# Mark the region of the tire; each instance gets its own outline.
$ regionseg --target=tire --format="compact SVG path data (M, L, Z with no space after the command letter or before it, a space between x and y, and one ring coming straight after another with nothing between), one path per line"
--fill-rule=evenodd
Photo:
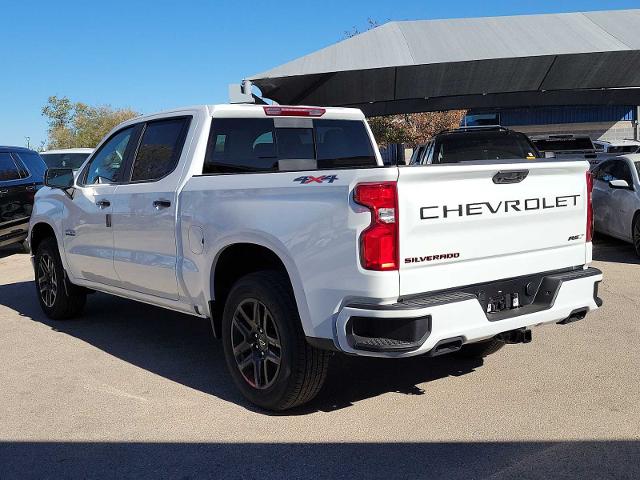
M636 214L633 222L632 229L632 233L633 243L635 250L636 254L640 257L640 214Z
M263 271L249 274L239 279L233 287L225 303L222 321L222 336L226 363L235 384L247 399L262 408L277 411L282 411L307 403L317 395L325 380L328 367L329 353L312 347L306 341L289 282L284 275L276 271Z
M475 343L463 345L461 349L455 354L459 357L468 359L483 358L499 351L505 344L503 341L492 337L491 339Z
M75 286L68 281L61 260L55 238L50 237L41 241L36 250L34 261L36 291L40 305L43 311L50 319L57 320L69 319L82 314L86 301L86 291L80 287Z

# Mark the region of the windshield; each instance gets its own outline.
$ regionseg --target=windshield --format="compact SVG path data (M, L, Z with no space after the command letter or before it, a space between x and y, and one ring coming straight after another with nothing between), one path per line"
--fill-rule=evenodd
M91 153L43 153L41 156L49 168L66 168L79 169Z
M594 150L595 148L590 138L588 137L568 137L564 138L536 139L532 140L536 147L541 151L573 151Z
M516 159L533 159L540 158L540 154L531 143L526 136L520 133L511 131L487 131L483 132L461 132L440 135L437 139L432 163L455 163L467 161Z

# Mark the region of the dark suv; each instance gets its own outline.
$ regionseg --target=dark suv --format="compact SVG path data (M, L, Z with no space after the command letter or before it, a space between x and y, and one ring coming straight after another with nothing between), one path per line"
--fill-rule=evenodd
M36 191L42 186L47 166L37 152L25 148L0 146L0 247L15 243L23 242L27 236L30 217Z
M413 165L444 164L474 161L488 161L522 159L532 160L543 157L525 134L497 126L480 126L476 127L462 127L457 129L440 132L429 142L416 148L409 163Z

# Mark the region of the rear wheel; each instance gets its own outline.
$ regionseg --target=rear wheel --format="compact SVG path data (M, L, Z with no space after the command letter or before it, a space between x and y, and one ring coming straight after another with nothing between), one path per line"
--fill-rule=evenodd
M40 305L45 314L51 319L58 320L72 318L81 314L86 302L86 291L80 287L75 286L68 281L62 264L55 239L50 237L43 240L38 246L34 257L35 281L36 289Z
M635 249L637 255L640 256L640 214L636 214L633 222L632 231L633 242Z
M479 342L463 345L461 349L455 354L458 356L464 358L483 358L500 350L505 344L503 341L495 338Z
M275 271L255 272L241 278L233 287L226 302L223 315L222 330L225 358L234 382L246 398L260 407L280 411L301 405L313 399L320 390L326 377L329 354L310 346L306 341L288 281L283 275Z

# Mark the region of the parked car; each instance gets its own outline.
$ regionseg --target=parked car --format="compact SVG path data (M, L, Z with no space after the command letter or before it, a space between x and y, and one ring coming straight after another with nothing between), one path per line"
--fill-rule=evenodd
M593 170L594 181L593 198L595 230L633 244L638 255L640 256L640 154L617 157L604 161Z
M586 162L496 160L492 149L483 161L465 161L463 156L443 157L454 164L385 167L362 112L357 109L260 105L218 105L179 109L129 120L110 132L76 176L71 169L49 169L45 188L38 193L30 231L38 298L45 315L57 320L80 315L90 288L211 320L214 335L222 339L227 366L237 387L252 403L280 411L309 401L318 393L327 375L329 351L388 358L451 353L484 357L506 344L531 341L531 326L577 321L602 304L596 292L602 273L591 267L591 181Z
M526 159L532 161L542 156L526 135L500 126L475 126L473 127L462 127L441 132L425 145L419 145L414 151L409 163L411 165L442 164L474 161Z
M602 154L619 155L637 153L640 148L640 142L635 140L623 139L611 140L610 141L600 140L593 141L597 154L604 153Z
M49 168L63 168L67 167L75 170L79 169L93 151L93 148L75 148L69 149L51 150L39 153Z
M44 173L47 167L41 157L35 152L26 148L6 146L0 146L0 247L23 242L27 237L30 216L32 211L35 193L43 184Z
M591 139L588 135L561 134L546 135L532 136L530 138L539 151L548 156L554 156L557 158L579 158L586 159L591 163L597 163L597 156L595 147Z

